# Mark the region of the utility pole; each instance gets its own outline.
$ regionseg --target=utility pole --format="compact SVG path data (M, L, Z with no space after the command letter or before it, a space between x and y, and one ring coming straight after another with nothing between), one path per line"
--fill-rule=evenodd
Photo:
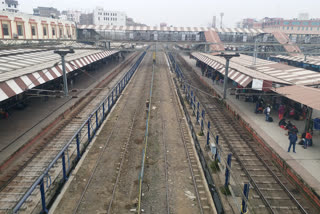
M223 19L224 13L222 13L224 12L220 13L221 20L220 21L220 28L222 28L223 23Z
M62 66L63 76L64 90L65 96L68 96L68 85L66 72L65 65L65 56L70 53L74 53L74 50L72 49L68 50L58 50L54 51L54 53L59 54L61 57Z
M239 57L241 55L237 53L235 54L228 54L222 53L216 56L219 56L224 57L226 60L225 74L224 77L223 94L223 99L226 99L227 87L228 81L228 77L229 63L231 58L235 57Z
M257 38L255 38L254 50L253 59L253 66L257 65L256 64L257 52Z

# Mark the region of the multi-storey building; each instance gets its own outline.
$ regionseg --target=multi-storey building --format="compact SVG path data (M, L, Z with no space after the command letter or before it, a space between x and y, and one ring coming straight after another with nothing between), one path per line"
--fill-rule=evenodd
M81 13L80 20L80 24L83 25L93 25L94 23L93 13L83 13L82 15Z
M103 7L98 7L94 10L93 15L94 21L94 25L105 25L122 26L126 26L126 14L123 12L111 11L107 11L102 8Z
M22 13L14 13L2 11L0 13L0 38L5 39L76 39L76 27L74 22L50 18L35 16Z
M47 17L52 18L50 17L58 18L60 15L60 11L55 8L51 7L38 7L33 9L34 13L33 15L38 16L45 17Z
M20 11L19 10L19 5L17 0L0 0L0 11L16 12Z
M81 11L73 10L65 10L67 11L62 11L62 13L61 13L65 18L67 20L72 21L76 23L80 23L80 17L82 13Z
M271 19L267 20L262 23L262 27L265 29L275 29L283 31L287 33L294 32L299 32L307 34L319 34L320 30L320 19L301 20L295 19L289 19L291 20L278 18L279 19Z

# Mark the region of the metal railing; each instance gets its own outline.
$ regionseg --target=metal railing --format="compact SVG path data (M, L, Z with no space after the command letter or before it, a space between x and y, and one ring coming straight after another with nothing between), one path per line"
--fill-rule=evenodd
M120 95L130 80L140 64L146 53L145 51L130 69L117 83L106 97L94 111L90 115L86 121L82 123L80 127L69 141L49 164L43 172L19 201L13 209L13 213L17 213L29 198L38 188L40 189L42 210L43 213L48 213L47 204L46 196L47 191L57 190L53 183L58 183L61 188L67 180L70 173L81 158L81 156L92 141L96 133L117 101ZM58 173L55 174L55 178L52 178L51 172L56 165L60 164L61 161L62 166L62 170ZM50 195L52 201L52 195Z

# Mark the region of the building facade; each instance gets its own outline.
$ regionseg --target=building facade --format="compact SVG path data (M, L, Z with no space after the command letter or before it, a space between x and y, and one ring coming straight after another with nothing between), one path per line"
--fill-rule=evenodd
M80 20L80 24L83 25L93 25L94 23L93 13L83 13L82 15L81 13Z
M38 7L33 9L34 13L33 15L36 16L46 17L53 18L58 18L60 15L60 11L55 8L51 7Z
M80 24L80 17L82 13L81 11L73 10L69 10L65 11L62 11L61 15L62 14L60 17L64 16L63 17L63 19L70 21L72 21L78 24L79 22Z
M14 13L2 11L0 13L0 21L1 25L0 32L0 38L5 39L77 39L76 31L76 27L74 22L55 19L43 17L35 16L22 13Z
M283 19L274 19L272 20L268 20L262 23L262 27L265 29L275 29L290 33L291 32L298 32L308 34L319 34L320 30L320 19L301 20L297 19L289 19L291 20Z
M0 7L0 11L16 12L20 11L19 10L19 5L17 0L1 0Z
M94 25L103 25L122 26L126 26L126 14L123 12L111 11L107 11L102 8L103 7L98 7L94 10L93 15L93 21Z

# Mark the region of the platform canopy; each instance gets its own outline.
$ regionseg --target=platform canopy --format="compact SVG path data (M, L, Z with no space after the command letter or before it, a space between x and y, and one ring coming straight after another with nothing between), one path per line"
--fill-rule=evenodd
M257 34L264 33L264 30L260 29L256 29L250 28L251 29L241 28L219 28L197 27L163 27L141 26L124 26L104 25L78 25L77 28L83 30L112 31L147 31L176 32L198 32L213 31L221 33L236 33L253 34Z
M52 51L29 49L15 49L11 50L6 50L0 51L0 102L44 83L62 76L62 68L60 56ZM115 54L119 51L86 50L75 50L75 54L68 54L66 57L66 72L68 73Z
M316 110L320 110L320 89L318 88L309 87L305 86L294 85L292 86L287 86L274 89L272 90L275 92L295 101L312 108Z
M228 77L239 84L243 87L247 87L253 80L254 79L264 80L279 83L286 84L290 84L289 82L277 78L260 72L250 68L234 62L231 60L229 68ZM225 71L225 68L226 60L222 57L215 56L208 54L197 52L195 52L191 55L219 72L224 75Z
M320 66L320 56L307 56L306 60L305 61L305 57L304 55L298 56L289 56L281 55L277 55L275 56L271 56L278 59L282 59L291 61L296 62L301 62L313 65Z

